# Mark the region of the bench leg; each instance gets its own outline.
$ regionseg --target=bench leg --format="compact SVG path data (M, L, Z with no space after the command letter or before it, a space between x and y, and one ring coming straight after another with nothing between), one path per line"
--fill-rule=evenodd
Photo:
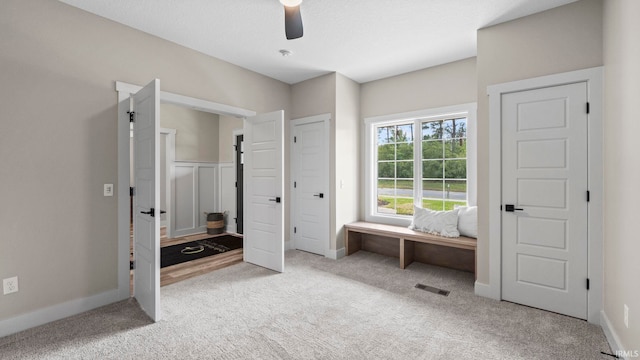
M400 268L403 269L414 261L414 242L409 240L405 240L404 238L400 238Z

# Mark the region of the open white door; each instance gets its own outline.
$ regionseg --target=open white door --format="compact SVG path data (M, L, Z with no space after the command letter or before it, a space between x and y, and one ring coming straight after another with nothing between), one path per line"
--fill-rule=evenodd
M247 118L244 122L244 197L243 201L244 209L244 261L280 272L284 272L284 210L282 197L284 193L283 172L284 153L283 148L283 127L284 111L278 111Z
M133 100L132 109L134 113L134 167L135 189L133 209L134 215L134 253L135 259L134 282L134 296L142 308L153 321L158 321L160 317L160 222L159 145L160 81L156 79L132 96Z

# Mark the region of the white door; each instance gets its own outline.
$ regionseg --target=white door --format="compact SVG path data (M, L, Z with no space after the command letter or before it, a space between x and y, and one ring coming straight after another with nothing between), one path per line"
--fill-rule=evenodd
M502 205L502 299L583 319L587 318L587 160L587 87L586 82L507 94L502 97Z
M283 164L284 160L283 143L283 127L284 111L278 111L247 118L244 122L244 173L243 177L244 195L244 261L280 272L284 272L284 208L283 204L284 184Z
M326 130L324 120L307 123L295 124L292 131L294 138L292 149L292 178L294 182L293 191L294 196L293 203L292 219L294 228L294 240L295 248L301 250L325 256L325 252L329 247L329 200L328 196L329 182L329 156L326 141Z
M135 189L133 209L134 215L134 253L135 259L134 282L134 295L141 307L153 321L160 320L160 190L159 179L160 175L159 158L159 119L160 81L156 79L132 96L133 100L133 111L135 115L134 128L134 167Z

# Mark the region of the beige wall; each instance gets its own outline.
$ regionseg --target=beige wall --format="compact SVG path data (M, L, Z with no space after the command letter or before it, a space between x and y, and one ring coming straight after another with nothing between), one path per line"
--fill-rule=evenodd
M235 151L233 146L234 142L233 135L233 130L243 129L243 120L235 117L220 115L219 130L219 163L230 163L234 161Z
M478 114L478 157L478 193L479 220L477 276L480 283L489 284L489 261L499 261L499 259L489 259L488 193L489 183L489 143L494 140L489 138L489 118L487 86L505 82L593 67L602 65L602 0L583 0L574 3L491 27L479 30L477 34Z
M360 135L362 130L359 107L360 99L360 85L352 80L340 74L336 74L336 105L334 127L334 138L335 148L333 161L335 165L335 176L331 182L331 193L335 195L335 207L332 218L335 222L334 226L336 239L332 239L331 249L340 249L344 247L343 225L360 219L360 191L361 157Z
M638 280L640 273L640 244L638 232L636 227L638 214L637 203L640 198L640 167L637 152L638 135L640 131L637 105L640 98L640 23L637 18L640 13L640 0L606 0L604 8L604 32L605 94L605 150L605 192L604 196L605 232L604 238L605 256L604 310L621 342L621 346L626 350L640 350L640 286ZM623 304L629 306L629 329L623 323Z
M344 224L358 220L359 216L360 191L359 187L360 159L360 125L359 107L360 99L360 85L345 76L338 73L332 73L292 85L292 119L300 118L328 113L331 114L330 135L330 194L330 249L335 251L344 247L342 228ZM344 185L340 188L341 179Z
M330 180L330 187L332 195L329 200L330 204L330 225L331 243L330 248L335 250L336 236L335 207L336 203L334 187L335 188L335 120L336 98L336 73L332 73L297 83L291 86L291 106L292 108L291 119L298 119L311 116L329 113L331 115L330 138L330 153L329 162L330 172L329 176Z
M360 114L362 118L435 108L445 106L475 102L477 85L476 78L476 57L454 62L366 83L361 86Z
M0 278L19 276L20 292L0 297L0 320L71 300L83 298L117 288L117 197L103 197L103 183L117 183L117 114L115 80L144 85L154 78L160 78L163 90L261 112L283 109L289 114L290 85L280 82L71 7L57 1L41 0L3 0L0 15L0 140L0 229Z
M219 115L200 111L185 107L176 105L163 103L161 106L161 115L160 120L162 128L176 129L175 148L175 161L195 161L218 162L219 156Z

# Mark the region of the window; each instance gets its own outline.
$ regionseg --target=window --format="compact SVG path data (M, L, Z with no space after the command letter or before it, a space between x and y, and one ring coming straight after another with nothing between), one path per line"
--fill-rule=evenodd
M473 122L475 115L475 103L456 107L437 109L366 119L367 130L366 165L367 220L373 221L398 220L403 223L413 214L413 204L434 210L451 210L457 205L475 204L475 193L471 191L475 182L475 154L468 153L469 145L474 143L475 139Z

